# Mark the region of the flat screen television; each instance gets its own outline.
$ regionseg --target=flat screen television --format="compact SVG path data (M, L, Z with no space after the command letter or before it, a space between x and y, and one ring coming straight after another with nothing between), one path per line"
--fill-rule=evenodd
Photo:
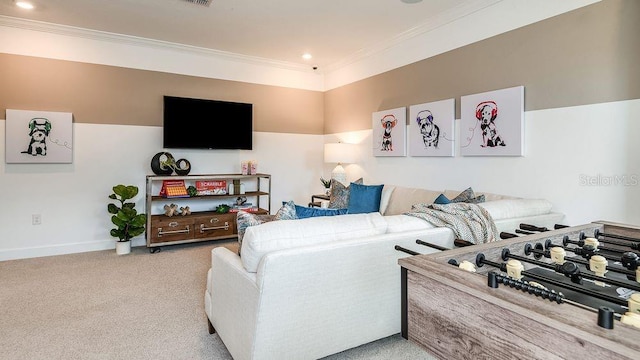
M252 150L252 104L212 100L188 98L169 96L164 96L163 148L190 149L235 149Z

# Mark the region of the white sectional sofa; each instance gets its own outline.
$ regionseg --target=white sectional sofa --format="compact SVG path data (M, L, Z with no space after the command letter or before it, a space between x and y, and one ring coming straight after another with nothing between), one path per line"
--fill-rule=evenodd
M316 359L392 335L400 332L400 269L396 262L408 254L394 250L395 244L422 253L429 253L436 250L414 243L418 239L446 247L453 247L454 235L450 228L436 228L421 219L401 214L410 210L413 203L430 203L441 193L427 190L385 186L379 212L270 222L247 228L241 248L241 256L220 246L212 250L212 265L207 275L205 307L211 333L217 332L234 359ZM513 231L521 222L549 228L562 221L563 215L551 211L551 204L544 200L509 198L485 193L487 202L482 204L494 218L498 231Z

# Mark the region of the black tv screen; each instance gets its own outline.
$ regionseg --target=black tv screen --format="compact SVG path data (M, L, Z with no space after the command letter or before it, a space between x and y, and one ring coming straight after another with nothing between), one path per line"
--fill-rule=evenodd
M235 149L252 150L252 104L221 101L168 96L164 96L163 148L196 149Z

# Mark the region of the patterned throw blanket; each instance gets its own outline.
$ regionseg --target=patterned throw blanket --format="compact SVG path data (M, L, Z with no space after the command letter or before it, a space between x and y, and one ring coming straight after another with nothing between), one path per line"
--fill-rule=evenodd
M404 214L407 215L417 217L426 221L437 227L447 227L453 230L456 238L464 240L476 244L497 241L497 228L490 214L483 208L475 204L467 203L451 203L446 205L432 204L417 204L412 206L412 211Z

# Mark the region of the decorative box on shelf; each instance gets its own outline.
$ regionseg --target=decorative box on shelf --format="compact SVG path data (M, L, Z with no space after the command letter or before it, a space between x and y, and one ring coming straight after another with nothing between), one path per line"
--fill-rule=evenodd
M185 184L184 180L163 180L162 188L161 189L159 195L168 198L189 197Z
M197 195L201 196L204 195L227 195L227 184L226 180L213 180L211 181L201 180L195 182L195 186L197 191Z

